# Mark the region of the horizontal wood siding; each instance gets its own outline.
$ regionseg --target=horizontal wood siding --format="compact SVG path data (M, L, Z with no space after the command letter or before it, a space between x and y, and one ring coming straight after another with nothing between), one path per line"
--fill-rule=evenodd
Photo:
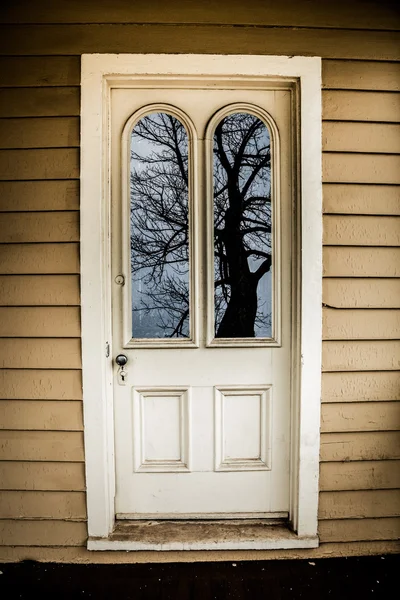
M286 0L275 5L254 0L247 2L135 2L99 0L95 3L20 0L7 3L0 16L0 453L0 543L4 545L0 560L38 559L90 562L161 560L150 553L88 553L86 549L86 516L80 347L79 228L80 56L84 52L269 54L322 56L324 218L323 367L320 485L320 548L316 550L254 553L248 558L344 555L399 551L400 379L399 349L400 329L400 178L400 68L399 19L392 3L331 2ZM227 554L210 553L209 559L226 560ZM170 553L169 560L185 560L183 554Z

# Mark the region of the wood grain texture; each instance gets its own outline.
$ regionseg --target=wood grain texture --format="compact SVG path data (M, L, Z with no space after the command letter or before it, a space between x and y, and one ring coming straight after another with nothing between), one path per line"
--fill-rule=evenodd
M366 341L361 341L324 341L322 347L322 371L371 371L400 370L400 340Z
M318 516L319 520L332 519L360 519L371 518L394 517L400 516L400 490L365 490L361 491L352 491L324 492L320 494Z
M325 213L351 214L368 215L366 214L387 215L400 215L400 186L386 185L332 184L323 184L323 209Z
M22 57L10 56L8 57L0 57L0 72L1 74L0 87L43 87L80 86L80 56L40 56Z
M332 59L356 59L394 61L400 59L399 37L397 32L313 29L304 29L244 26L240 27L211 25L203 26L104 24L92 25L54 25L50 27L45 25L0 25L0 55L13 56L61 55L65 56L89 53L165 53L166 49L171 53L256 54L319 56Z
M0 150L0 180L15 180L56 179L75 179L79 177L79 151L76 149L58 149Z
M0 117L56 117L79 116L80 108L80 92L79 87L25 88L4 88L0 89Z
M85 475L83 463L35 462L8 462L4 461L0 463L0 489L9 490L76 491L85 491Z
M340 542L370 540L397 540L400 535L400 518L381 518L379 519L331 520L321 521L319 524L319 534L322 542Z
M80 370L28 370L2 369L0 372L0 399L31 400L82 400L82 383Z
M39 520L4 520L0 522L0 545L27 546L83 546L87 538L87 530L86 523L82 522L71 522L59 520L58 521L52 520L47 521Z
M400 279L386 279L364 278L355 279L345 278L325 278L323 281L323 302L325 306L336 308L400 308Z
M77 521L86 519L86 501L85 494L81 492L37 491L27 491L4 491L0 492L0 512L3 519L37 519L72 520Z
M61 432L39 431L0 431L0 460L13 461L27 461L31 460L35 461L80 462L84 461L83 435L79 432Z
M0 278L0 306L11 306L58 305L79 305L80 300L79 289L79 276L75 275L15 275L11 276L3 275Z
M14 212L0 214L0 243L46 242L78 242L80 237L79 228L79 215L78 211L58 212Z
M0 429L15 430L38 430L61 431L83 431L83 424L82 405L81 401L58 401L14 400L0 400Z
M75 117L67 117L63 118L53 117L51 118L31 118L27 119L16 118L0 119L0 148L9 149L46 148L78 147L80 140L80 125L79 118Z
M58 337L75 338L79 337L81 333L80 322L80 311L79 307L0 307L0 337L23 337L27 338L32 337L38 338L45 337Z
M323 373L322 378L322 402L343 402L376 401L391 401L400 400L400 372L383 371L385 372L372 371L368 372L349 372L345 373L337 372Z
M369 4L367 11L359 0L349 3L344 0L322 3L317 0L310 0L300 8L297 0L283 0L279 4L261 3L256 0L248 0L245 5L239 0L222 0L218 3L208 0L204 0L200 3L171 1L167 4L161 0L153 0L151 4L143 0L135 0L134 11L127 0L114 0L112 3L106 0L99 0L95 3L83 3L78 0L59 1L56 5L50 0L36 0L33 4L27 0L15 0L2 11L1 22L6 23L170 23L195 24L200 23L243 24L303 27L337 27L367 29L395 29L399 27L399 19L395 6L388 3Z
M72 244L58 243L60 244L0 244L0 274L50 274L73 273L79 273L80 267L79 244L70 243Z
M329 183L359 183L400 184L400 155L366 154L334 153L324 153L322 162L323 168L323 181Z
M80 343L80 339L76 338L14 338L3 338L0 347L0 368L21 369L81 369Z
M323 243L328 245L365 246L400 246L400 218L392 216L363 216L347 215L343 216L333 215L325 215L323 220L324 228Z
M57 181L45 180L43 181L14 181L0 182L0 212L5 211L74 211L79 210L79 181L75 180L69 180Z
M386 432L363 432L323 433L321 436L320 459L322 462L329 461L369 461L393 459L400 459L400 432L384 431Z
M323 250L323 277L398 277L400 276L400 248L365 247L337 246L326 246Z
M324 151L335 152L378 153L390 153L394 154L400 152L400 125L395 124L377 123L362 123L331 121L325 121L322 128L323 134L322 142Z
M322 95L322 115L324 120L343 121L391 122L396 123L400 122L400 94L396 93L382 92L374 92L338 90L325 90Z
M337 403L323 404L321 412L321 432L328 433L371 431L389 431L400 430L400 402L381 402Z
M368 340L377 339L400 339L400 310L368 310L358 309L340 310L325 308L323 310L323 339L328 340L347 340L364 339Z
M325 60L322 63L322 87L326 89L341 89L375 91L400 91L400 67L398 63L390 62L359 61Z
M384 489L393 489L400 488L400 461L392 460L386 461L358 461L342 463L338 462L325 463L321 463L320 468L319 488L321 492L328 491L361 490Z

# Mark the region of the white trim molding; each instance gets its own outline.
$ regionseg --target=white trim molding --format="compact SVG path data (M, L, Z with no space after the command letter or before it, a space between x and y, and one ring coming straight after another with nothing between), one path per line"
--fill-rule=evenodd
M109 162L110 94L112 87L129 87L132 80L165 79L200 81L205 77L218 81L241 77L261 80L286 78L295 81L299 127L297 134L297 246L294 250L293 278L297 297L292 317L292 326L295 342L291 412L291 474L290 531L285 535L245 545L246 549L268 548L272 549L316 547L318 543L317 531L321 366L322 314L322 234L321 59L313 57L190 55L134 55L88 54L82 56L81 150L81 266L83 394L89 549L100 550L121 549L121 544L110 537L115 525L115 486L111 314L110 265L110 167ZM124 542L123 550L170 550L179 547L173 541L160 547L141 542ZM179 546L183 550L195 549L199 546L195 543ZM244 549L239 539L231 548Z

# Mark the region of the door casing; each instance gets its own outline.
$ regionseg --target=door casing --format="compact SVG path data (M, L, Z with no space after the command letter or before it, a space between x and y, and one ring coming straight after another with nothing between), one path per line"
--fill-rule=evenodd
M150 75L156 78L170 73L183 79L200 79L206 75L210 77L276 78L287 77L296 81L297 91L296 99L300 125L298 133L298 182L297 259L293 265L293 275L298 293L297 312L292 316L296 343L293 359L293 374L291 422L291 486L290 517L291 527L297 534L295 541L292 534L285 547L284 541L271 539L270 548L317 546L317 527L321 369L322 311L322 196L321 173L321 62L319 58L255 56L183 55L94 55L82 55L81 168L81 261L83 396L89 542L88 549L119 549L114 541L106 541L114 526L115 473L114 468L113 380L111 336L110 245L110 203L109 126L110 90L114 87L129 87L131 82Z

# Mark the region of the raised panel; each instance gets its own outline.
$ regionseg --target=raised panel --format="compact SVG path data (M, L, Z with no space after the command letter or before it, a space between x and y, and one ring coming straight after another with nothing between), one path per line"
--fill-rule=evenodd
M215 471L234 471L267 470L271 469L271 386L259 387L245 387L241 386L223 387L217 386L215 390Z
M132 434L134 442L134 472L171 472L190 471L190 388L142 388L133 390L133 429Z

